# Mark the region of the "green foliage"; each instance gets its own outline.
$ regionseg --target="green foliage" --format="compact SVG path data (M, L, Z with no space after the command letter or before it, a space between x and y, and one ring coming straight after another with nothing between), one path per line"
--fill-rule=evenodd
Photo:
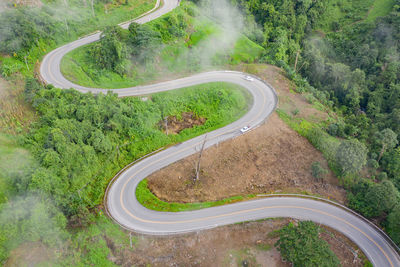
M373 6L371 10L369 11L368 16L366 20L369 21L374 21L376 18L384 16L388 14L392 9L396 1L394 0L375 0L373 4Z
M127 52L126 46L123 39L122 29L118 26L112 26L104 29L100 37L100 41L95 43L89 51L89 57L93 60L95 64L101 68L115 71L121 75L125 73L125 68L124 64L127 57Z
M323 180L326 175L328 172L327 170L322 167L320 162L313 162L311 166L311 170L313 177L314 177L318 180Z
M65 245L68 245L68 252L58 259L57 263L61 266L117 266L110 261L110 257L119 255L120 252L130 246L130 241L129 234L123 231L120 226L109 219L100 211L91 224L85 228L75 233ZM133 235L132 240L133 245L136 245L137 241Z
M336 161L340 168L343 174L350 174L359 172L366 163L367 154L367 150L364 144L360 143L359 141L354 139L355 140L348 140L342 141L336 153Z
M380 183L376 184L369 180L361 179L358 183L354 184L351 189L353 193L349 194L349 206L354 209L362 213L365 217L371 218L381 216L385 213L389 213L395 205L399 203L399 198L400 196L398 191L390 181L385 180Z
M38 44L38 39L49 41L54 40L53 37L59 29L56 22L48 14L37 8L22 8L18 9L9 9L1 13L0 20L0 52L11 54L15 53L18 54L24 51L28 51L33 46Z
M389 214L387 219L388 225L388 232L393 241L397 243L398 244L400 244L400 206L398 203Z
M124 98L120 99L114 94L100 95L83 94L74 90L46 89L39 89L33 99L33 104L41 118L28 135L25 142L41 166L32 173L29 189L42 192L52 197L55 203L68 216L74 220L81 221L91 208L101 203L105 188L113 175L122 167L134 160L150 152L168 144L180 142L224 125L235 120L247 111L248 101L248 94L237 86L223 83L212 83L180 90L152 95L151 100L142 101L140 97ZM206 123L200 126L183 130L179 135L165 135L158 127L158 122L166 116L178 116L183 112L192 112L197 116L208 118ZM27 82L27 91L36 90L33 82Z
M398 135L389 128L386 128L376 134L375 139L376 144L381 147L380 150L379 156L377 160L379 162L382 157L384 153L387 149L393 149L398 143L397 136Z
M24 8L25 7L10 8L5 11L0 13L0 51L7 53L12 57L7 57L1 58L1 72L3 76L7 77L17 72L21 72L25 76L33 77L33 72L38 61L47 53L52 49L64 43L76 40L77 38L108 26L114 26L121 22L129 20L137 16L154 7L156 0L127 0L125 5L121 5L118 1L114 1L106 5L101 1L94 1L94 15L92 12L91 5L83 1L71 1L56 0L45 2L42 7ZM68 6L64 5L68 2Z
M286 260L291 262L295 266L339 266L340 263L337 257L329 247L328 243L320 238L319 234L321 230L316 224L310 221L300 221L297 227L292 223L290 223L279 231L279 239L275 245L281 253L281 257Z
M50 247L57 248L61 248L65 239L69 236L65 229L67 221L63 214L48 200L31 195L26 197L18 197L9 201L6 205L2 206L0 213L0 263L4 263L8 255L9 251L15 248L23 242L35 242L39 241Z
M197 7L188 2L182 2L181 6L160 18L143 25L132 25L128 31L123 31L123 35L127 37L125 43L131 64L122 75L114 70L102 69L100 65L94 63L88 56L95 44L73 50L64 57L61 64L61 71L68 79L78 84L91 87L112 88L123 88L151 82L158 80L160 76L169 77L221 67L230 64L238 64L242 62L254 62L260 58L264 50L261 46L253 42L243 35L226 33L225 29L216 22L208 17L197 14Z
M148 187L147 180L145 179L138 184L136 191L136 196L140 204L149 209L158 211L171 212L187 211L191 210L195 210L217 206L223 205L252 198L254 197L254 195L240 196L236 196L228 198L223 199L218 201L202 202L196 203L175 203L165 202L161 200L150 191Z

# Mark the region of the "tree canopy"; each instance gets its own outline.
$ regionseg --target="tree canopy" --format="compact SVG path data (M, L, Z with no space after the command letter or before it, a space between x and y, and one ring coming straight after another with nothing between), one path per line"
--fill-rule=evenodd
M333 266L340 266L340 263L337 257L330 248L327 242L319 237L319 233L323 230L314 223L310 221L300 221L297 226L293 223L290 223L279 231L279 239L275 245L280 252L282 258L290 262L295 266L326 266L324 267Z

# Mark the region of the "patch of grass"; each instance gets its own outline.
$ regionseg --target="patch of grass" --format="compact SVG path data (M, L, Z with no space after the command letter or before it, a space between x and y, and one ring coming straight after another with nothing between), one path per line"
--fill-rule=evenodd
M273 248L273 245L265 243L266 244L257 244L257 248L260 250L267 251Z
M367 18L366 21L371 22L369 21L374 21L377 17L381 17L387 15L392 9L395 3L395 0L375 0L373 4L373 6L369 13Z
M234 49L233 53L231 56L231 64L239 64L240 62L253 63L261 54L264 50L264 48L263 48L257 44L251 41L246 37L245 36L241 36L236 43Z
M85 6L81 0L68 0L68 7L65 7L64 0L58 0L54 1L48 1L49 8L63 14L69 26L69 31L63 36L58 37L62 39L68 38L68 40L74 40L83 35L102 29L107 26L112 26L135 18L152 9L155 5L157 0L137 0L117 1L113 1L106 3L99 1L94 4L94 17L91 8L90 2L89 0Z
M233 203L250 199L255 197L255 195L240 196L236 196L224 199L217 201L204 202L198 203L171 203L163 201L158 198L149 190L148 185L147 179L143 179L139 184L136 190L136 196L140 204L149 209L158 211L171 212L187 211L191 210L195 210L217 206Z
M318 24L318 28L325 32L335 31L340 29L347 25L363 19L366 17L368 11L371 7L375 0L333 0L328 2L327 3L327 7L325 12Z

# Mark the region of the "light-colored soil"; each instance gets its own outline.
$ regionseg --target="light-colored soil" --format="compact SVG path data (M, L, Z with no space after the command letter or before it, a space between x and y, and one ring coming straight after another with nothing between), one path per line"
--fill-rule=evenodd
M169 166L158 172L148 177L148 184L151 191L162 200L173 202L189 202L212 201L239 195L270 193L274 192L295 193L307 193L319 195L345 203L345 190L339 186L337 178L330 171L323 182L318 182L311 174L311 164L316 161L320 162L324 168L328 169L327 163L320 152L315 149L308 141L290 128L274 112L265 124L239 137L208 149L204 151L201 163L201 173L199 181L193 184L194 166L198 156L194 155ZM280 99L279 108L288 110L293 109L299 110L297 116L317 121L326 119L327 114L314 108L300 95L293 93L290 83L279 72L279 68L268 67L257 73L276 88Z
M196 233L177 236L165 237L137 236L138 241L133 250L128 249L120 250L108 242L115 254L108 257L118 265L127 266L203 266L243 266L244 261L248 262L248 266L283 267L289 267L290 264L282 262L279 251L273 246L278 238L274 232L289 222L289 219L275 219L258 222L251 222L220 227L213 229ZM363 266L361 260L357 258L357 261L353 264L353 255L348 244L344 245L339 241L345 237L339 235L333 238L328 234L324 234L320 237L327 240L333 250L335 251L343 266Z

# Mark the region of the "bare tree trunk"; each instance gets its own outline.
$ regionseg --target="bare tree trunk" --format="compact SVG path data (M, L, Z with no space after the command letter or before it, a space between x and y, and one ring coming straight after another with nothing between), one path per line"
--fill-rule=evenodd
M27 57L25 54L24 58L26 66L29 72L29 69L30 71L27 61Z
M67 0L64 0L64 4L67 8L68 7L68 3Z
M386 149L386 147L387 146L383 145L378 158L377 162L379 163Z
M69 33L69 28L68 23L65 17L64 20L67 31L68 35Z
M92 16L95 17L94 8L94 0L91 0L91 4Z
M201 148L199 152L199 155L197 163L195 170L196 176L194 180L195 182L199 180L200 170L200 166L202 155L206 141L207 141L207 135L206 135L202 144Z
M300 50L298 50L296 56L294 68L295 73L296 71L296 69L298 61L299 54Z

